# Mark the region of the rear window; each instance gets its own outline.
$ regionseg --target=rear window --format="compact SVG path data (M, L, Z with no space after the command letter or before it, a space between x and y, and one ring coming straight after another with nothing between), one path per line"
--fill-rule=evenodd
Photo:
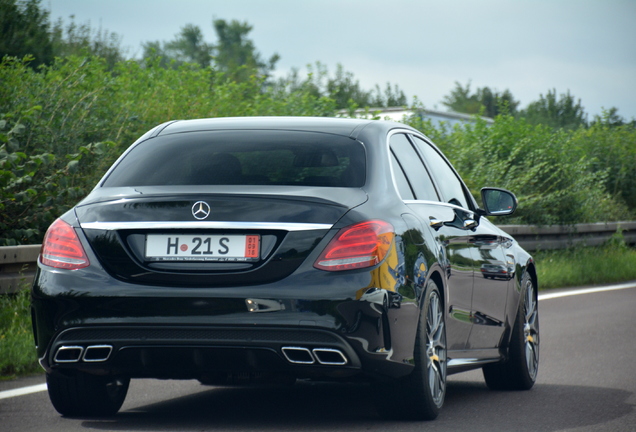
M114 169L102 185L108 187L180 185L287 185L341 187L362 187L365 181L365 150L360 142L338 135L313 132L281 131L209 131L174 134L150 139L137 145Z

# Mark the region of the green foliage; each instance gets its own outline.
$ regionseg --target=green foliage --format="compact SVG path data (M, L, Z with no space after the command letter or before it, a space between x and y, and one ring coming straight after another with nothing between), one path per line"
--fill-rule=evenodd
M79 24L76 23L72 15L69 22L65 27L62 19L58 19L51 29L50 34L50 39L52 44L54 56L62 58L68 57L73 55L80 56L97 56L105 59L109 69L113 69L117 63L124 60L124 51L121 45L121 36L103 29L94 30L89 23Z
M338 105L327 89L338 94L338 84L354 84L343 70L331 82L324 67L305 78L279 85L265 86L265 77L256 73L241 81L233 81L217 70L187 63L175 68L163 68L158 60L117 62L112 69L103 57L71 56L35 70L29 67L29 59L6 58L0 64L0 245L39 243L47 226L89 192L118 155L147 130L170 119L266 115L335 116ZM497 221L546 225L631 219L636 212L636 148L636 130L630 125L617 125L599 121L587 129L557 130L544 126L535 126L524 120L502 114L490 125L482 121L452 128L417 119L411 119L411 124L431 137L449 157L477 197L482 186L500 186L514 191L520 199L520 208L513 218ZM358 106L350 97L348 107L352 110Z
M36 372L40 369L37 359L34 343L31 323L30 300L29 291L26 287L15 294L0 295L0 354L0 378L5 379Z
M267 79L274 68L279 58L278 54L273 54L267 62L263 61L252 40L248 36L253 27L246 22L240 22L235 20L228 22L222 19L214 19L212 23L216 33L218 41L216 45L205 42L200 27L190 24L184 26L174 40L162 43L158 41L144 43L144 61L175 69L189 63L198 65L203 68L212 66L218 73L229 81L238 82L250 81L254 76Z
M530 124L536 125L540 124L549 126L553 128L575 129L581 126L587 126L587 116L581 103L581 100L575 101L574 96L570 94L569 90L557 98L556 89L548 91L545 96L541 94L539 100L531 103L519 115L527 119Z
M186 63L190 63L197 64L202 67L210 67L213 50L213 46L204 41L201 29L197 26L189 24L182 28L179 34L175 36L174 40L162 43L158 41L152 42L147 42L143 44L144 51L143 58L147 60L154 61L158 60L163 67L171 67L176 68Z
M594 119L591 123L591 125L599 125L603 126L612 127L622 126L628 124L622 116L618 114L618 108L612 107L611 109L602 109L602 115L596 115ZM636 120L633 119L630 124L636 128Z
M246 22L240 22L236 20L229 22L222 19L213 19L213 26L217 34L218 42L215 48L215 65L218 70L225 74L231 81L242 82L247 80L254 75L265 79L269 77L280 57L278 54L274 54L266 61L261 60L260 55L255 48L254 43L247 37L253 27Z
M233 116L272 115L302 115L323 116L336 114L334 102L327 98L314 96L303 89L291 92L263 91L263 77L253 75L242 82L228 81L227 77L211 69L185 64L175 69L162 68L158 61L141 64L133 61L118 62L112 72L104 58L70 56L36 72L28 66L28 58L23 61L6 57L0 67L0 245L39 243L48 225L80 200L91 190L114 160L137 138L156 125L172 119Z
M21 113L19 119L10 114L3 115L0 124L0 246L22 244L38 243L51 222L84 196L91 186L85 183L86 172L91 169L101 167L101 157L106 154L113 143L96 143L79 147L75 153L60 157L45 151L36 150L35 154L25 151L24 138L30 134L30 129L39 123L40 105Z
M576 100L569 90L565 93L558 96L555 89L549 90L545 96L541 94L538 100L532 102L523 110L518 110L519 101L515 101L510 91L506 90L501 93L492 90L488 87L479 88L472 94L470 87L470 82L463 86L455 81L455 87L449 94L445 96L442 103L450 109L456 112L482 115L493 118L499 115L504 115L508 114L525 119L530 125L541 125L548 126L554 129L566 129L570 130L588 126L586 114L580 100ZM597 117L594 123L610 124L614 126L619 126L625 124L624 119L618 115L616 108L612 108L601 118Z
M48 30L48 12L40 7L41 0L0 0L0 60L5 56L23 57L29 55L34 58L30 66L36 68L40 65L52 63L54 58L53 49Z
M442 103L450 109L456 112L471 114L478 114L493 118L500 114L515 114L518 106L519 102L515 101L510 91L506 89L505 91L501 93L492 90L488 87L478 88L475 93L471 93L469 81L464 88L459 82L455 82L455 87L450 94L445 96Z
M66 57L72 55L89 55L103 57L111 69L119 61L124 60L124 52L121 46L121 39L118 35L102 29L94 30L88 23L79 25L75 23L73 15L66 27L60 18L53 26L49 21L49 12L41 6L41 0L0 0L0 60L5 56L22 58L28 56L32 59L28 65L35 69L42 65L52 65L56 57Z
M363 89L353 73L345 70L342 65L338 63L334 77L330 75L327 66L319 62L307 66L307 74L305 78L301 78L298 69L293 69L287 77L280 79L271 86L277 91L288 92L306 92L317 97L324 97L333 100L338 109L346 109L353 116L353 112L360 107L378 107L405 106L409 103L404 93L398 86L387 83L383 92L378 84L372 91Z
M485 186L503 187L515 192L521 204L514 216L496 219L498 223L511 223L545 225L624 220L632 218L636 212L636 205L611 189L627 193L632 190L623 181L620 173L632 180L634 175L633 155L636 130L630 127L600 130L596 128L575 131L557 130L544 126L533 126L523 119L516 119L509 115L497 116L494 123L490 125L477 117L474 123L450 128L446 126L435 127L430 123L417 118L410 120L411 125L421 130L433 139L454 165L477 200L480 201L480 189ZM592 148L602 153L605 143L613 149L606 148L602 159L591 153ZM631 162L626 156L631 152Z
M632 211L636 210L636 129L633 125L617 123L611 111L606 113L603 120L595 122L587 129L581 128L573 134L573 143L571 151L576 153L581 157L586 157L591 160L592 169L596 171L606 171L606 189L610 195L625 202Z

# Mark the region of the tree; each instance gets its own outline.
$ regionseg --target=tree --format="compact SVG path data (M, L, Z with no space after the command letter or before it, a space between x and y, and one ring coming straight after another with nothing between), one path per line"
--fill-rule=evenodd
M304 80L300 78L298 69L293 69L287 77L279 80L274 86L277 90L289 92L302 91L317 97L325 97L334 100L338 109L362 107L378 107L407 106L408 102L404 92L397 86L387 82L383 92L378 84L373 90L364 90L353 73L345 70L341 64L337 65L335 75L330 76L327 66L318 61L313 64L307 65L307 76Z
M372 101L371 92L363 90L360 85L358 80L356 80L352 72L345 71L342 65L338 64L334 78L327 79L326 90L326 95L336 101L336 106L340 108L345 108L351 105L352 101L356 106L370 106Z
M109 69L113 69L117 63L124 59L124 52L121 46L121 37L115 33L110 32L101 28L95 31L91 27L89 23L79 25L75 23L74 16L70 15L70 22L65 28L61 19L58 19L51 29L50 36L53 48L54 57L68 57L72 55L91 55L101 57L105 59Z
M538 101L531 102L525 110L520 113L520 117L525 117L529 123L534 125L541 124L555 128L572 129L587 125L587 116L579 98L577 102L569 90L557 97L556 88L548 91L546 95L541 94Z
M251 31L253 27L246 22L240 22L233 19L230 23L222 19L213 19L213 26L217 34L218 42L215 48L215 55L214 59L216 67L219 71L226 73L229 79L239 82L246 81L250 76L255 75L267 79L280 58L279 54L274 54L266 61L262 61L260 55L256 49L253 42L247 36Z
M30 64L34 69L43 64L51 64L54 58L52 45L49 35L49 29L48 12L40 7L41 0L0 0L0 58L6 56L23 57L29 55L34 58Z
M280 57L276 54L272 55L267 61L263 61L252 40L247 37L253 27L246 22L240 22L235 20L228 22L222 19L213 19L213 25L218 39L217 44L206 43L201 30L198 26L186 24L171 42L147 42L143 44L144 52L143 56L146 61L150 60L157 61L164 67L177 67L185 63L197 64L203 68L213 66L230 80L237 82L245 82L253 76L267 79L273 70Z
M449 95L444 96L442 103L444 105L453 111L462 113L473 114L478 114L482 107L481 103L477 100L477 94L471 94L470 86L470 82L466 83L466 87L462 87L460 83L456 81L455 83L455 87Z
M485 116L493 118L501 114L514 114L516 113L519 102L514 100L514 98L509 90L507 89L500 93L493 91L487 86L477 90L477 98L485 108Z
M485 116L493 118L501 114L515 114L519 103L514 98L507 88L502 94L487 87L478 88L475 93L471 93L469 81L464 88L459 82L455 82L455 87L450 94L445 96L442 103L453 111L468 114L481 114Z
M120 45L121 39L117 34L101 29L94 31L88 23L80 25L75 23L74 16L70 16L70 22L65 28L61 18L52 26L49 21L49 12L41 7L40 0L0 0L0 58L7 56L22 58L31 56L30 66L36 68L41 65L51 65L56 57L67 57L72 55L97 56L104 58L110 69L114 68L115 64L125 58Z
M393 85L387 81L384 91L383 93L379 85L375 85L375 92L373 96L372 107L390 107L407 106L408 102L407 98L403 91L399 88L397 84Z
M634 119L630 122L626 121L622 116L618 114L618 108L613 107L607 110L605 109L602 110L602 115L595 115L594 119L591 124L591 126L596 125L601 125L611 127L617 127L625 125L631 125L632 127L636 127L636 119Z
M204 41L203 34L199 27L191 24L188 24L181 29L179 34L175 35L175 39L166 43L162 43L158 41L152 42L147 42L143 44L144 53L143 55L145 59L151 59L160 58L160 64L165 67L169 65L177 67L185 63L193 63L205 68L210 66L213 52L213 46Z

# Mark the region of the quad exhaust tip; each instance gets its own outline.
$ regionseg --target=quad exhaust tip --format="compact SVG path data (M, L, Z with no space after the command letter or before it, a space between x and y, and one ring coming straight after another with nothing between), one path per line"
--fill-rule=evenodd
M310 350L306 348L300 347L282 347L281 350L286 358L290 363L299 364L306 364L304 365L314 364L316 361L313 356Z
M337 349L325 348L317 348L312 351L314 356L320 364L327 365L345 365L349 362L341 351Z
M81 346L63 346L58 349L54 358L54 361L58 363L71 363L78 362L82 355L84 348Z
M304 347L284 347L280 349L285 357L290 363L308 365L318 363L322 365L346 365L348 362L347 358L340 350L331 348L315 348L311 350Z
M53 360L57 363L75 363L81 361L89 363L94 362L104 362L109 358L112 352L113 348L111 345L92 345L85 348L82 346L63 346L58 349Z
M83 362L101 362L106 361L109 357L112 351L113 347L110 345L96 345L87 347L82 358Z

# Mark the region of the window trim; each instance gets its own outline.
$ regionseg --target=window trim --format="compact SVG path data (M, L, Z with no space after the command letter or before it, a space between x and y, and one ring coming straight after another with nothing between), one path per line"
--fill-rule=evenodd
M439 182L431 172L432 172L425 157L420 150L413 137L418 137L427 144L445 161L461 185L468 207L468 208L461 207L445 201L439 201L441 202L464 210L468 210L475 213L479 207L476 202L470 191L459 174L450 161L433 142L424 135L415 133L411 130L407 135L416 151L425 165L436 188L439 196L443 195L439 186Z
M411 129L403 128L397 128L391 130L387 133L386 142L387 155L389 159L388 162L394 189L396 193L405 204L413 203L442 204L454 208L475 213L479 207L463 180L449 160L428 137ZM465 208L445 201L415 200L406 200L402 198L398 188L396 178L390 158L392 154L390 143L390 139L395 134L405 134L420 158L432 182L438 197L444 198L436 178L431 174L431 170L424 156L415 142L413 137L418 137L433 148L442 158L448 165L453 173L459 181L463 191L469 208ZM410 179L406 177L414 197L415 194L410 184Z
M404 135L419 158L426 172L432 183L434 190L439 200L441 194L437 183L431 174L431 172L420 152L409 135L413 133L413 131L408 129L393 129L387 134L386 143L389 160L389 165L391 172L392 181L397 194L403 202L414 200L405 200L401 195L397 184L396 175L393 169L393 165L390 159L392 155L394 156L403 173L411 190L411 193L415 198L417 195L411 181L407 175L399 160L391 148L391 139L393 135L400 134ZM420 200L415 199L416 202L440 202L442 201Z

